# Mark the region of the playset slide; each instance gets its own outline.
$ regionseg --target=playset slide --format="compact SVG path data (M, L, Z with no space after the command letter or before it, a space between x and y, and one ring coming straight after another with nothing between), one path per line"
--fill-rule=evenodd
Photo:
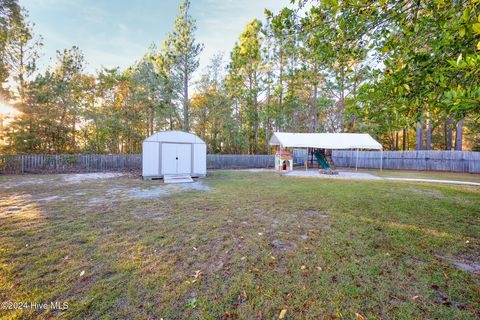
M319 165L320 166L325 170L329 170L331 169L325 157L318 151L317 150L314 154L315 157Z

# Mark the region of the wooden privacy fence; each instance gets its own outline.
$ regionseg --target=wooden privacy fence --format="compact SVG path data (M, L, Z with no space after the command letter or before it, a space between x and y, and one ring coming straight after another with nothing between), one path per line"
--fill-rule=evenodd
M0 174L42 173L90 172L99 171L109 171L122 170L141 169L142 165L142 154L116 154L102 155L98 154L78 155L70 155L60 154L58 155L0 155ZM207 155L207 169L214 169L258 168L273 167L274 161L274 157L269 155Z
M207 169L229 169L252 168L261 168L274 167L274 156L270 155L218 155L208 154L207 157Z
M121 154L99 155L95 154L81 155L60 155L0 155L0 174L43 173L81 172L107 171L141 169L142 165L142 154ZM383 168L390 169L431 170L476 173L480 173L480 152L444 151L412 151L398 152L384 151L383 156ZM207 169L273 168L274 156L270 155L213 155L207 155ZM379 168L381 153L376 151L359 151L358 156L358 168ZM332 157L336 167L355 167L356 151L333 151ZM295 163L300 163L304 157L303 153L294 153Z
M453 151L383 151L383 169L404 169L417 170L440 171L467 172L470 173L480 173L480 152ZM360 151L358 154L358 168L379 168L382 153L378 151ZM355 167L356 157L356 151L333 151L332 156L335 165L339 167Z
M111 171L118 170L125 170L141 168L142 159L140 154L120 154L100 155L96 154L76 155L71 155L60 154L56 155L0 155L0 173L7 174L36 173L51 173L74 172L102 171L107 170Z

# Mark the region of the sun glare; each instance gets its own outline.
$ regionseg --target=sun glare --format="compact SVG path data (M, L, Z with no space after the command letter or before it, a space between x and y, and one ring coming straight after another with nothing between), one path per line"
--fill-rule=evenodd
M19 113L16 109L6 104L5 102L1 101L0 102L0 115L2 115L7 116L5 115L13 116Z

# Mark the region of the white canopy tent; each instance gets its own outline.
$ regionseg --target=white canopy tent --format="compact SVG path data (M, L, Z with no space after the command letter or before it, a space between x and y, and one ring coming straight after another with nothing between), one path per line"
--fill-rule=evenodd
M275 132L270 139L270 145L276 145L281 147L294 148L308 148L331 149L337 150L344 149L357 149L356 166L356 170L358 166L358 150L362 149L379 150L383 152L381 144L374 139L369 134L361 133L297 133ZM381 159L380 170L382 170L383 154L382 154Z

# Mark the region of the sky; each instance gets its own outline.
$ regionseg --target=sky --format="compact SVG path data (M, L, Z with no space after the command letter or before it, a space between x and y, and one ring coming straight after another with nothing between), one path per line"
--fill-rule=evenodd
M74 46L78 46L84 54L87 62L86 71L92 73L104 66L126 68L142 57L152 43L160 45L173 28L173 23L178 11L181 0L75 0L19 0L20 4L29 11L29 20L35 24L34 31L43 37L43 53L39 65L41 70L45 70L47 66L52 65L57 51ZM218 52L224 52L226 60L231 49L246 25L253 18L264 20L264 9L267 8L275 12L288 5L290 0L192 0L190 14L197 20L197 38L205 47L200 59L199 73L206 66L213 55Z

